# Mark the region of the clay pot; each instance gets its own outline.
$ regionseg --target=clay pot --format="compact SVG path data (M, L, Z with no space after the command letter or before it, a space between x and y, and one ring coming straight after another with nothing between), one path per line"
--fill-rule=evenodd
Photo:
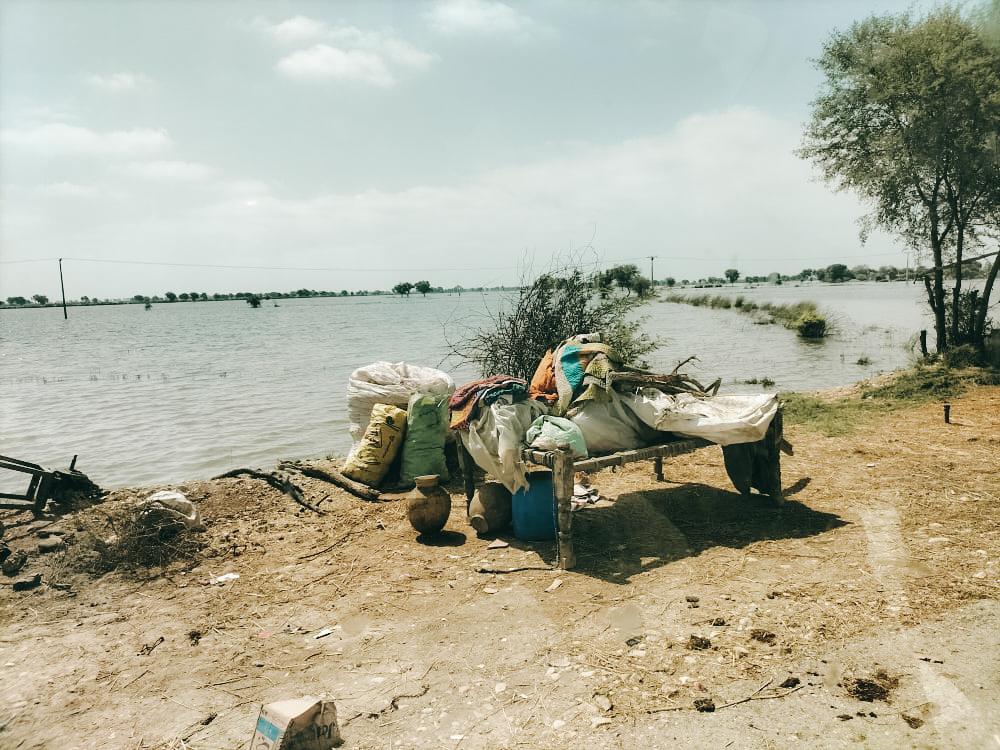
M487 482L481 486L475 495L469 507L469 522L478 534L494 533L504 529L511 523L512 511L511 494L500 482Z
M451 506L451 499L448 493L438 485L439 476L435 474L415 477L416 488L408 495L408 518L413 528L421 534L431 534L439 532L445 525L450 514Z

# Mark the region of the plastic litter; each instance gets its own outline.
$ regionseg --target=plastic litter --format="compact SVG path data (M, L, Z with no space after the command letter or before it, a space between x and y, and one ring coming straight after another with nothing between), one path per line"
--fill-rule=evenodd
M231 572L211 578L208 582L211 585L217 585L226 583L240 578L240 574Z
M199 530L204 528L198 508L180 492L172 491L158 491L144 499L137 501L136 506L145 521L154 520L159 523L168 522L177 522L183 524L187 529Z

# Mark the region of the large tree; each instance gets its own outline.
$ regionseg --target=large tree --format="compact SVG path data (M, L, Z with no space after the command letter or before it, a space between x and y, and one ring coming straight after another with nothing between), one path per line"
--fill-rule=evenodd
M998 166L994 149L1000 126L1000 56L974 25L953 8L945 6L916 21L909 15L872 17L832 36L816 64L826 78L808 124L801 154L817 162L830 183L860 193L873 207L865 222L866 230L878 226L902 237L919 251L929 250L933 259L932 278L924 277L928 301L935 318L937 350L945 351L958 332L954 315L950 329L946 321L947 306L958 309L962 283L961 270L956 271L951 301L946 299L943 266L950 260L960 265L968 245L977 241L985 218L996 209Z

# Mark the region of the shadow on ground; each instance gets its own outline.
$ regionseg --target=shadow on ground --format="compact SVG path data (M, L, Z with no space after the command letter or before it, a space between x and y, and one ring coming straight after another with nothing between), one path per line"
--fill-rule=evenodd
M663 489L631 492L620 495L612 507L590 509L574 514L573 528L577 565L573 571L615 583L627 583L632 576L686 557L696 556L706 549L719 546L739 549L757 541L804 538L821 534L847 524L839 516L814 510L798 502L789 500L779 507L766 498L755 495L748 501L736 493L701 484L690 483ZM792 486L790 494L803 488Z

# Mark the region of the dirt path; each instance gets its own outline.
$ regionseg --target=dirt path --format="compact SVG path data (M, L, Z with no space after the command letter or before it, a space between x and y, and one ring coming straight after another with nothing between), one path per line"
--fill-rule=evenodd
M791 427L796 454L783 463L788 503L780 510L744 502L728 486L719 451L711 449L667 462L668 482L657 483L647 465L594 475L594 484L616 505L575 515L579 568L571 572L529 571L500 575L477 573L478 565L535 566L552 560L552 545L518 543L493 551L464 524L464 500L456 494L448 535L433 546L417 542L399 503L366 504L318 482L308 484L328 513L318 518L254 479L182 484L208 521L206 556L193 567L140 583L112 573L96 581L69 574L56 554L28 564L50 581L73 584L70 591L45 586L25 594L0 588L0 746L7 748L246 748L260 702L322 692L336 700L346 746L362 748L657 747L931 747L1000 748L1000 504L1000 387L979 387L953 402L953 425L943 425L939 404L878 418L848 437L830 438ZM859 701L847 689L881 670L886 699ZM17 544L37 543L24 516L8 518L8 537L26 534ZM241 577L224 585L205 585L210 577L232 571ZM714 713L694 710L698 699L712 699ZM117 491L113 503L144 492Z

